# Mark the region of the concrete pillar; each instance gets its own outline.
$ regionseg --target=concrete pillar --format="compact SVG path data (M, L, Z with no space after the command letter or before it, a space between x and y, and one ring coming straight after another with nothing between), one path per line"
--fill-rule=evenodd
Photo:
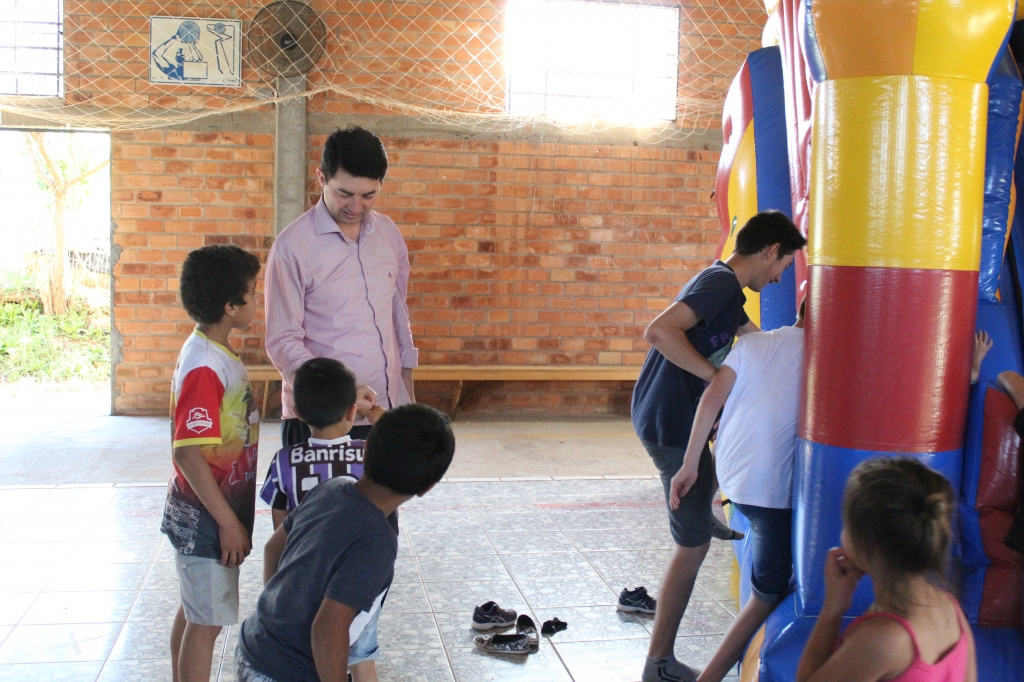
M307 144L306 97L299 97L276 104L275 235L279 233L305 211L306 177L307 172L306 151ZM306 77L302 75L294 77L278 77L277 88L280 95L306 91Z

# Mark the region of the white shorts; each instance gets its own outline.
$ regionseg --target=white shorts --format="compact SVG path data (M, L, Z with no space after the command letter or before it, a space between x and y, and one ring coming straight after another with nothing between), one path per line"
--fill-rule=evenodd
M217 626L228 626L238 623L239 601L239 568L225 569L216 559L185 555L176 553L176 565L181 601L187 621L196 625Z

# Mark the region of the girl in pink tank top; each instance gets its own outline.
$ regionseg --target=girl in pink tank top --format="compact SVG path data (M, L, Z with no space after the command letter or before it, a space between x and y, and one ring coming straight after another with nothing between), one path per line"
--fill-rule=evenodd
M844 494L842 546L830 549L825 568L826 598L799 664L796 682L977 682L974 642L969 625L953 596L938 586L946 572L952 533L951 516L955 501L952 488L944 477L908 456L867 460L856 467L849 477ZM854 620L840 638L842 622L860 578L867 574L872 578L876 599L865 614Z

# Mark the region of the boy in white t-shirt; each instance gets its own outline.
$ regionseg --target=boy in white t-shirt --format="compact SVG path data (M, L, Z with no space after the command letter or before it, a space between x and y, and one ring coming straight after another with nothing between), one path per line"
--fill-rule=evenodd
M715 448L715 463L721 491L750 522L749 538L752 544L751 594L700 677L698 682L721 681L740 657L748 641L789 591L792 572L791 522L791 496L804 342L804 306L801 302L796 325L767 332L750 333L739 338L698 404L683 465L672 481L669 505L675 507L696 481L700 455L720 411L724 405Z

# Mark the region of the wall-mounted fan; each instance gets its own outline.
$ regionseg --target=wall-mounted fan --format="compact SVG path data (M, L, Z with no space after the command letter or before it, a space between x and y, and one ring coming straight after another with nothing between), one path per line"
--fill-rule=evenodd
M247 32L248 50L245 58L247 65L271 77L301 75L312 69L324 54L326 43L326 26L315 11L307 4L292 0L283 0L269 5L260 11L253 20Z

